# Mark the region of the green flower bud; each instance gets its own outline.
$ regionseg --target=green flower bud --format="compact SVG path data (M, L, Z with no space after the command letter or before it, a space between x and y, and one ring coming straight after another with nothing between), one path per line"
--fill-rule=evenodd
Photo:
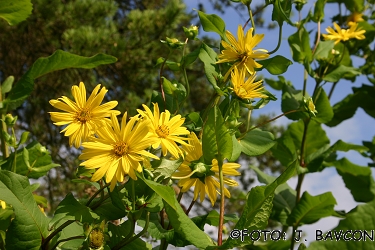
M15 124L17 120L17 116L13 117L11 114L7 114L5 117L5 121L4 121L7 125L8 126L13 127Z
M166 41L162 40L161 41L162 43L167 44L170 48L175 49L179 49L183 47L184 45L184 43L180 42L178 39L174 38L170 38L166 37Z
M194 40L197 37L198 33L198 27L196 26L192 26L189 28L183 27L184 31L185 34L187 38Z

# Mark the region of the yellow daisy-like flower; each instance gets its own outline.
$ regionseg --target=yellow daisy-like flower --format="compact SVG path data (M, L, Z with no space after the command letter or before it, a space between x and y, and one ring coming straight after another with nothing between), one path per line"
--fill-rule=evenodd
M157 103L154 104L154 112L152 112L147 106L143 104L145 111L137 110L144 118L148 119L151 123L152 130L151 131L159 140L151 146L154 148L158 148L161 144L162 150L164 157L169 151L175 158L179 158L179 155L183 156L183 150L175 143L177 142L183 145L185 145L187 138L180 136L184 135L188 135L190 132L186 128L181 126L185 122L185 118L181 118L181 115L177 115L171 118L171 113L167 110L164 112L160 113L159 108Z
M220 189L219 176L219 170L218 161L215 159L212 160L212 165L208 166L199 161L203 154L201 143L193 131L188 138L190 138L189 145L183 145L182 147L186 152L186 156L182 164L172 176L175 179L179 179L178 184L181 188L181 192L187 192L192 187L194 187L194 201L199 197L202 203L207 193L213 207ZM223 163L223 175L237 176L241 174L236 169L240 167L240 164L236 163ZM230 178L224 177L224 183L230 186L236 186L239 184ZM230 198L230 193L227 188L224 188L224 195Z
M251 76L246 80L245 81L246 73L244 70L240 70L239 71L237 67L234 67L234 69L231 74L231 79L233 86L233 90L238 97L242 99L262 98L266 98L267 96L263 94L262 93L263 88L262 84L262 80L255 82L254 81L256 77L256 74L255 74Z
M67 113L59 112L50 112L51 118L55 125L60 126L69 124L68 126L60 132L65 132L64 136L69 136L69 143L71 147L74 143L75 148L79 148L82 142L87 141L88 138L93 135L98 128L102 127L105 123L110 121L105 117L110 117L111 113L119 116L120 112L112 109L117 106L118 102L116 101L111 101L102 105L100 105L107 91L108 90L104 87L98 92L100 88L100 84L96 86L89 98L86 101L86 89L84 83L80 82L79 87L75 85L72 88L72 94L75 100L75 102L64 96L55 100L50 100L50 104L56 108L64 111Z
M352 22L356 23L359 22L365 21L362 16L363 16L363 13L356 12L352 13L349 17L348 15L347 21L349 25Z
M149 133L150 129L150 122L146 121L139 121L138 115L133 117L127 123L127 113L122 117L121 128L116 117L112 112L111 117L111 126L107 124L96 132L98 138L92 138L90 142L86 142L82 143L83 149L82 153L79 157L80 160L87 160L79 164L89 169L98 169L92 177L92 181L99 181L105 174L107 183L111 182L110 190L113 190L117 182L123 182L125 175L129 175L132 179L137 180L135 172L142 172L142 167L140 163L144 160L143 156L159 159L158 157L145 150L156 142L157 138L153 136Z
M229 31L226 31L226 35L230 43L225 42L227 41L222 41L222 45L224 48L219 56L218 55L219 61L216 63L233 62L234 63L225 76L225 79L236 65L239 70L246 69L250 75L254 74L256 68L260 68L263 66L255 61L255 59L265 59L269 57L268 51L264 49L258 49L254 50L254 47L264 38L264 34L257 34L253 36L253 28L250 28L245 35L242 27L239 24L237 33L238 41L236 39Z
M358 23L350 22L349 25L350 29L341 29L341 28L337 23L333 23L334 26L337 31L337 33L333 28L329 27L326 30L328 34L323 34L323 37L327 40L335 40L335 45L339 43L341 41L346 41L350 39L355 38L359 40L361 40L365 39L364 33L367 31L361 29L357 29L358 27Z
M0 200L0 207L3 209L7 208L6 207L6 202L2 200Z

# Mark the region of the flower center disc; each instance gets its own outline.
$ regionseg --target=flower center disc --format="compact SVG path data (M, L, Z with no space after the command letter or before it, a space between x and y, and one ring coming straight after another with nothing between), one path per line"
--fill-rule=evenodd
M85 123L91 119L91 113L89 109L85 108L81 110L76 113L75 119L82 123Z
M115 155L120 157L128 153L129 147L127 144L128 143L122 142L117 142L113 147L113 148Z
M169 127L163 124L164 125L159 125L157 129L156 130L157 135L162 138L166 138L169 134Z

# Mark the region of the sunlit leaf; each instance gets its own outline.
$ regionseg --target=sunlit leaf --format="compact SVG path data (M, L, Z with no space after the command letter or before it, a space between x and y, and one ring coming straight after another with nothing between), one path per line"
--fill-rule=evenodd
M374 242L374 234L373 234L375 226L374 216L375 212L375 200L368 203L359 205L348 213L347 212L346 218L340 221L338 225L328 232L317 232L315 237L316 241L311 243L308 249L311 250L341 250L364 249L373 250ZM360 238L361 236L361 240L355 240Z
M260 155L264 153L270 149L275 143L275 140L273 134L267 131L263 131L259 129L254 129L247 133L243 138L238 140L241 146L241 151L247 155L250 156L255 156Z
M292 61L282 56L278 55L277 56L267 59L259 61L257 62L262 65L263 65L263 69L264 68L270 73L274 75L279 75L285 73L290 65L292 64Z
M0 187L1 199L14 208L15 217L8 229L6 233L6 243L7 249L26 249L39 250L43 239L47 237L48 231L48 223L49 219L41 212L36 203L31 192L28 178L5 170L0 170Z
M225 24L223 20L218 16L214 14L205 14L204 12L200 11L198 11L199 18L203 28L205 32L214 32L220 35L220 36L223 40L225 36Z
M61 50L57 50L54 54L48 57L42 57L37 60L31 67L22 77L12 89L4 102L4 106L8 105L8 110L12 110L16 108L21 105L26 98L30 95L33 90L34 86L34 80L48 73L59 70L70 68L83 68L88 69L93 68L99 65L113 63L117 60L115 57L103 54L98 54L92 57L85 57L72 54Z
M334 205L337 203L331 192L329 192L316 196L312 196L306 192L304 192L299 201L294 208L289 216L287 221L290 226L294 225L295 226L306 224L311 224L315 222L324 217L331 216L334 212Z
M0 2L0 18L2 18L6 20L10 25L14 25L23 21L32 13L32 4L30 0L9 0L7 1L3 0L1 1Z

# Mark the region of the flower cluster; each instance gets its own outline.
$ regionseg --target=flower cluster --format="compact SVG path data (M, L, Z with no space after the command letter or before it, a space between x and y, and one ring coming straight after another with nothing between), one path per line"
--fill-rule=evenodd
M238 40L228 31L226 31L226 36L229 41L229 43L223 40L222 43L223 49L218 57L217 63L233 63L227 72L224 77L226 80L230 73L233 86L233 90L237 97L242 99L263 98L268 97L261 92L263 91L262 80L254 83L256 76L255 69L263 66L254 60L257 59L267 59L269 56L268 51L264 49L253 49L264 39L264 34L257 34L253 35L253 28L250 28L245 35L243 29L240 24L238 27L237 34ZM249 80L245 80L246 76L249 76Z
M203 169L199 168L200 173L191 169L195 166L204 166L199 160L203 154L201 144L194 133L190 133L183 125L185 119L178 115L172 116L168 109L161 113L157 103L153 103L153 111L147 106L143 105L144 110L137 109L138 114L128 119L126 111L122 117L120 124L117 117L121 112L112 110L117 104L116 100L100 105L107 90L103 87L98 94L100 84L96 87L86 102L86 90L82 81L79 86L72 86L73 101L64 96L58 99L49 101L53 106L65 112L50 112L52 120L58 125L69 125L62 130L69 139L70 145L74 144L76 148L83 147L82 153L78 158L83 161L80 165L88 169L96 169L91 180L98 181L104 178L105 182L110 184L111 192L118 182L124 182L127 176L137 181L136 172L143 172L143 166L149 164L149 159L159 159L159 157L149 151L150 146L155 149L160 147L164 158L168 153L174 158L184 157L185 161L173 177L180 179L178 185L182 187L182 192L188 191L191 187L195 187L194 198L195 201L200 193L200 200L203 201L206 192L213 206L215 202L219 186L218 177L218 165L217 160L213 160L211 165ZM234 163L223 164L224 174L233 175L239 175L236 169L241 165ZM239 185L234 181L226 177L223 182L231 186ZM224 189L225 195L230 196L229 190Z

